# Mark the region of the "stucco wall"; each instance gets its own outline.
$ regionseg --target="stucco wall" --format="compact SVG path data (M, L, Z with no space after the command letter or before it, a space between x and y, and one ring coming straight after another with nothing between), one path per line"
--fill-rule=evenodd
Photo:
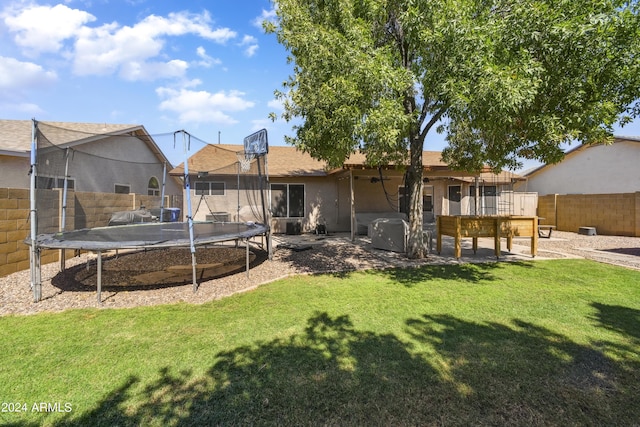
M526 183L521 183L517 190L537 192L541 195L554 194L607 194L632 193L640 190L640 174L638 170L640 163L640 142L628 141L620 141L610 145L601 145L588 147L570 154L561 162L555 165L549 165L529 177Z
M0 188L29 188L30 179L29 175L30 161L29 157L19 157L0 155L0 181Z
M68 174L74 181L76 191L87 191L109 193L115 193L115 184L128 185L131 193L147 194L149 179L154 176L162 184L163 166L142 140L130 137L110 137L75 147L73 154L70 158ZM29 188L30 178L29 179L30 157L0 156L0 188ZM38 163L38 176L63 178L65 173L64 151L52 150L50 155L43 150ZM182 185L175 179L167 175L165 195L182 195ZM114 161L109 159L120 158L126 153L126 161Z

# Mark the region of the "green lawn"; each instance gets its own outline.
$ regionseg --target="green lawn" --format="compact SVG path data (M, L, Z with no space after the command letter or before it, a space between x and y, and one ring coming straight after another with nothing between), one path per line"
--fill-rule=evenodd
M64 313L0 318L0 371L1 425L249 425L639 425L640 421L640 272L582 260L558 260L533 262L451 266L432 266L416 269L298 277L275 282L251 292L199 306L185 304L122 310L77 310Z

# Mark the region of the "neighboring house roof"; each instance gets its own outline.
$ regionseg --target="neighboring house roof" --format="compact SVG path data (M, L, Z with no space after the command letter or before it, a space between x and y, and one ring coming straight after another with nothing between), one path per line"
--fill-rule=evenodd
M573 156L586 150L593 147L605 145L603 144L581 144L576 147L571 149L566 152L563 160ZM554 164L545 164L529 171L524 174L524 178L529 178L542 172L562 162ZM625 141L631 142L635 142L640 143L640 137L636 136L615 136L614 139L613 144Z
M313 176L326 176L341 170L355 168L359 169L367 168L365 155L360 152L352 154L343 164L343 168L331 170L327 168L325 162L314 159L307 153L303 152L292 146L278 146L270 145L268 159L268 173L272 177ZM199 172L211 172L233 164L238 161L237 153L243 152L243 145L219 144L206 146L191 156L188 160L189 173L195 175ZM433 151L423 151L423 165L428 175L447 176L471 182L477 174L451 171L441 157L441 152ZM503 172L497 175L491 172L483 171L479 176L486 180L501 180L508 183L511 179L519 179L519 175L509 172ZM184 175L184 162L169 172L173 175Z
M128 124L93 123L59 122L40 122L46 129L46 136L49 140L57 145L66 146L72 146L87 143L106 136L115 135L132 134L145 142L153 153L163 162L170 163L153 139L142 125ZM27 157L31 150L33 120L0 120L0 153L8 156Z

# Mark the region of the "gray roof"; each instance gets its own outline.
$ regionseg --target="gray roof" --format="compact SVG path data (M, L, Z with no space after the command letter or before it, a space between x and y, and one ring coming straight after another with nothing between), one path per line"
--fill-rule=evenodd
M59 122L39 122L45 125L51 126L60 130L60 139L52 142L63 145L95 138L97 135L106 134L120 134L131 131L139 130L143 130L142 125L127 124L91 123ZM33 120L0 120L0 153L19 156L25 156L31 151L32 132ZM68 135L74 135L73 140L69 140ZM76 139L84 134L87 138ZM67 134L66 138L63 134Z

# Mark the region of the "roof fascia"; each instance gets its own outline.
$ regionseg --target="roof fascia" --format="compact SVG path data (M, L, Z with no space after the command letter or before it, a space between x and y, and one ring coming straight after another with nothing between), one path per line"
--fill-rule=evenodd
M0 149L0 155L2 155L12 157L22 157L26 158L30 157L30 151L16 151Z

